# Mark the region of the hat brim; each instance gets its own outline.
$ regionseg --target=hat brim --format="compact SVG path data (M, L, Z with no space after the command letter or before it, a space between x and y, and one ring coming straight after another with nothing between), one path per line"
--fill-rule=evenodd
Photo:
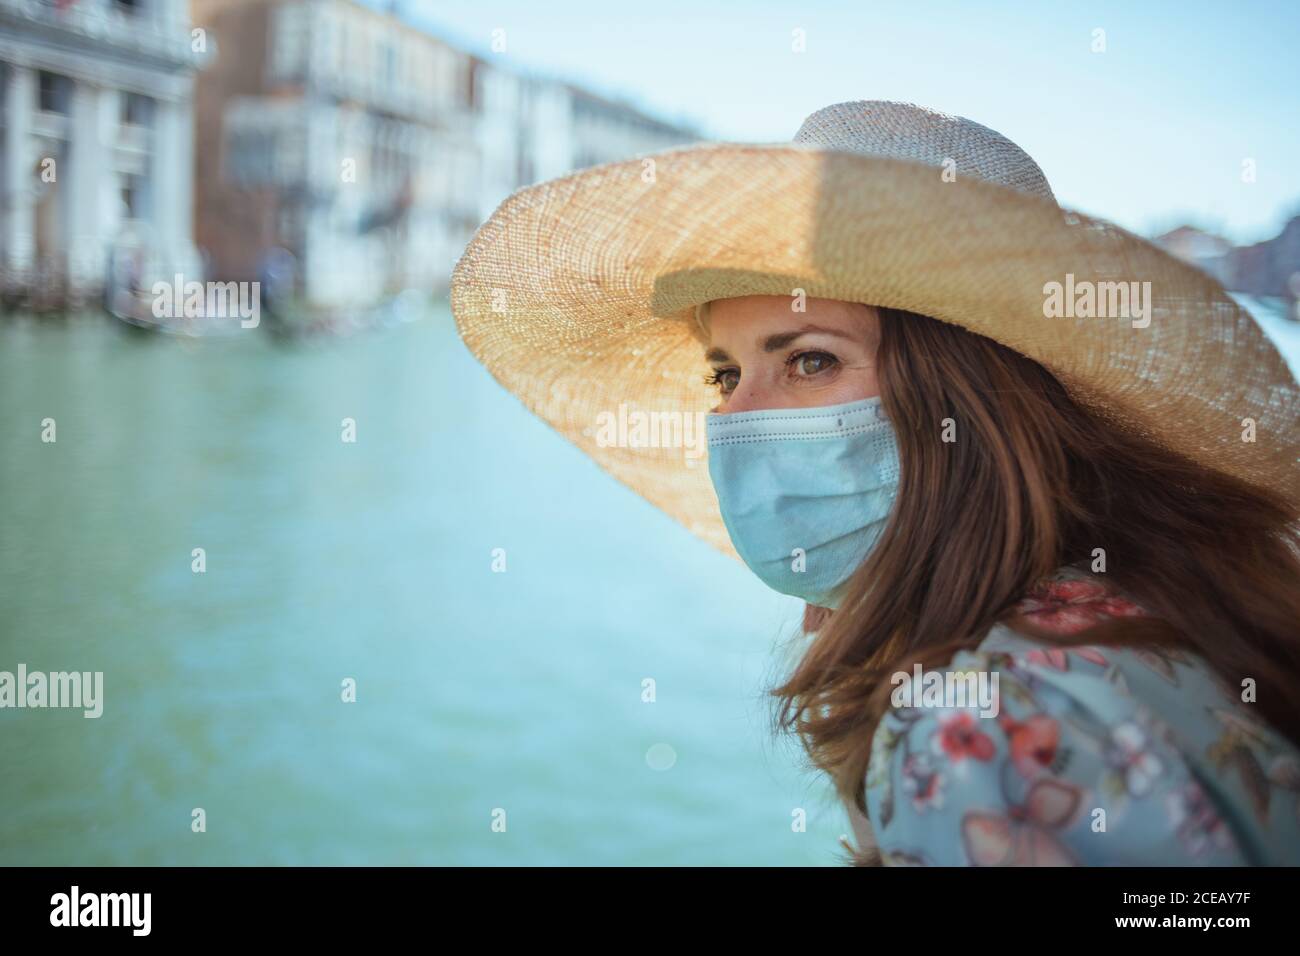
M474 236L452 274L451 305L463 341L498 381L608 472L717 548L734 556L703 461L681 447L632 447L637 441L608 442L599 425L633 411L691 417L716 405L693 312L699 302L758 293L831 298L909 310L963 326L1033 358L1052 371L1085 407L1180 454L1274 492L1300 506L1300 390L1282 358L1255 322L1212 278L1130 232L1023 193L916 163L785 144L701 144L604 165L523 189L506 199ZM1068 281L1150 283L1150 325L1129 318L1045 317L1046 283ZM1255 442L1243 441L1244 419L1254 419Z

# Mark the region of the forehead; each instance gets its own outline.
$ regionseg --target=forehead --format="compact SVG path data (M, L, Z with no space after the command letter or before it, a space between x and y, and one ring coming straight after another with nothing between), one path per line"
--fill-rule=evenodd
M790 327L812 321L819 326L848 330L862 327L874 315L871 307L862 304L823 298L807 298L800 301L793 296L767 295L752 295L740 297L714 300L701 309L702 323L709 334L731 337L744 330L769 329L775 326Z

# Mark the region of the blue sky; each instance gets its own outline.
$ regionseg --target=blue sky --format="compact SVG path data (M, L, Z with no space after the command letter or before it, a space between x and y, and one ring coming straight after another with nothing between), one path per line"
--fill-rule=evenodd
M900 99L970 117L1005 134L1025 148L1042 166L1062 203L1146 234L1188 220L1218 229L1239 243L1271 237L1300 206L1300 5L1291 1L1067 3L857 2L680 2L610 4L607 0L404 0L406 18L505 65L576 81L664 116L692 121L710 138L754 141L789 140L804 116L823 105L850 99ZM806 30L807 52L791 53L792 30ZM489 52L494 29L505 29L506 53ZM1106 52L1092 53L1093 30L1105 30ZM1244 159L1255 161L1256 182L1242 182Z

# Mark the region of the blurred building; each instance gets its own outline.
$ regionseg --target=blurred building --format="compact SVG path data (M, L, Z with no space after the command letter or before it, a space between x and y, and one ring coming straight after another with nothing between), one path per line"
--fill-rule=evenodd
M455 248L477 222L476 149L470 99L470 57L387 14L344 0L193 0L193 17L216 37L219 54L199 79L197 94L197 241L207 254L212 275L222 279L266 279L269 269L291 278L288 290L309 305L326 308L364 305L403 288L435 288Z
M393 16L349 0L192 0L193 18L214 36L219 54L197 81L197 238L215 278L240 280L292 274L291 293L311 307L344 308L365 305L404 289L445 291L452 267L473 232L501 199L523 185L588 165L688 141L696 136L559 82L527 77L503 70Z
M1225 283L1231 281L1228 272L1228 255L1234 248L1232 243L1222 237L1189 225L1183 225L1154 238L1153 242L1177 257L1198 267L1219 281Z
M1230 255L1231 288L1256 296L1281 298L1292 304L1290 314L1300 317L1295 307L1300 301L1300 214L1287 221L1278 235L1268 240L1235 249Z
M1300 299L1300 214L1290 218L1276 237L1247 246L1236 246L1226 239L1186 224L1156 237L1152 240L1174 255L1198 267L1222 283L1227 289L1257 297L1281 299L1293 304Z
M192 232L192 99L194 71L203 58L203 38L191 34L186 0L0 0L0 290L8 295L33 296L48 301L100 292L112 264L134 281L196 269Z
M693 142L701 138L695 129L662 121L630 105L610 100L568 83L511 72L477 58L474 62L473 102L478 124L480 162L480 219L486 219L501 200L519 188L579 169Z

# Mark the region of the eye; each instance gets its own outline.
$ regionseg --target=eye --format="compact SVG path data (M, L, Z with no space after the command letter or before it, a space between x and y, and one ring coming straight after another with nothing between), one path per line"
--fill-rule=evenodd
M839 360L832 354L822 351L807 351L792 355L787 361L787 366L796 376L810 377L829 370L839 364Z
M721 394L725 396L731 393L739 383L740 373L738 369L732 368L717 368L709 375L704 380L706 384L718 387Z

